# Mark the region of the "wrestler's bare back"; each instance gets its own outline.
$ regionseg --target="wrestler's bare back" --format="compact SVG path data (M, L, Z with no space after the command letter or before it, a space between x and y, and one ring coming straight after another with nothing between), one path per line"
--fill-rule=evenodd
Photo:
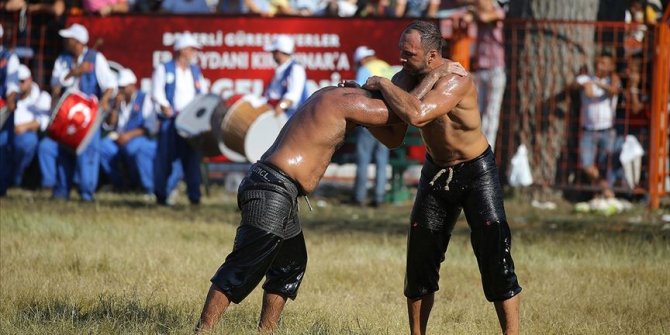
M271 148L266 152L261 160L269 162L276 166L299 183L305 192L309 193L313 191L326 170L336 149L340 147L344 141L346 132L354 128L357 124L374 126L387 124L389 116L387 107L381 99L371 99L371 93L360 88L348 88L326 87L313 94L283 128Z

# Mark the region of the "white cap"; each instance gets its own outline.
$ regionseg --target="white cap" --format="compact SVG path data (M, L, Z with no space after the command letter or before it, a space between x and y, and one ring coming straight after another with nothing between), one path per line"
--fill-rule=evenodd
M83 44L87 44L89 40L89 35L87 29L83 26L79 24L75 23L66 29L59 30L59 35L64 38L72 38L78 41Z
M200 50L201 46L191 34L186 33L178 36L174 44L174 50L176 51L180 50L184 48L190 47L195 48Z
M375 51L371 49L366 46L359 46L355 51L354 56L354 60L355 62L359 62L363 59L367 57L375 55Z
M267 52L279 51L286 54L293 54L295 48L294 41L290 36L286 35L276 35L272 40L271 44L265 46L264 49Z
M129 69L125 68L119 71L118 78L118 86L120 87L124 87L132 84L136 84L137 83L137 79L133 72Z
M25 65L24 64L20 64L18 68L18 79L20 80L24 80L30 78L31 78L31 72L29 68Z

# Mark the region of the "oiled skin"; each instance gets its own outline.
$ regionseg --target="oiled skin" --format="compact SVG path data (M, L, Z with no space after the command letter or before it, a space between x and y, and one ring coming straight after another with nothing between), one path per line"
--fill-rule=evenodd
M372 98L372 93L361 88L343 87L326 87L314 93L310 98L290 120L284 127L271 147L265 154L261 160L270 162L298 182L306 193L312 192L325 172L336 149L342 145L346 132L352 129L357 125L368 126L381 126L400 121L395 117L389 119L388 108L382 100L377 98ZM385 145L396 146L401 143L387 143Z

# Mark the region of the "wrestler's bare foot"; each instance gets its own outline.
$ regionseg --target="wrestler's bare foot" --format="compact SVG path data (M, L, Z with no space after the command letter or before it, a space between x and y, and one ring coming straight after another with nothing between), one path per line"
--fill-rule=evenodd
M209 333L230 304L230 301L228 297L214 285L212 285L209 290L200 318L194 332L196 334L202 334Z
M263 302L259 325L259 334L273 334L277 330L280 317L286 302L287 298L281 295L265 292L263 298Z
M519 334L519 295L518 295L506 300L498 302L494 302L494 304L498 317L500 324L502 330L504 335L515 335Z

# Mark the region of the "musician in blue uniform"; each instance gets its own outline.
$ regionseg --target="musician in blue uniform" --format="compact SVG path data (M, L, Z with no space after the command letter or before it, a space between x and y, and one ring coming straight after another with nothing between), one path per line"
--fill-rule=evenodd
M23 179L23 174L34 158L38 147L39 133L45 131L49 122L51 103L51 98L49 94L41 90L37 83L33 82L30 69L26 66L21 64L18 71L19 87L19 93L16 108L13 114L14 123L13 162L13 178L12 183L16 186L21 186Z
M186 183L188 196L190 203L196 205L200 203L201 194L200 189L201 178L200 169L201 154L191 147L186 140L177 134L175 126L176 116L199 94L205 93L204 83L200 68L192 62L197 51L200 47L199 43L189 34L181 34L176 40L174 46L175 53L173 59L157 66L154 70L152 81L152 99L157 105L160 126L154 171L154 184L157 203L163 205L172 205L173 201L169 197L175 188L178 181L178 174L182 172Z
M62 54L56 59L51 80L54 101L58 101L64 90L75 88L88 95L93 95L98 98L101 111L110 111L110 98L116 86L116 80L105 57L98 51L87 47L89 37L87 29L79 24L74 24L69 27L59 31L59 35L65 39L66 52ZM94 194L97 187L100 161L99 145L100 141L100 129L94 129L94 134L91 141L80 155L76 155L70 150L62 145L59 146L56 164L56 183L53 189L53 198L69 199L69 193L74 181L75 169L78 176L78 188L82 201L89 202L94 200Z
M0 197L5 196L7 189L12 182L12 151L14 135L14 123L12 114L16 107L16 97L19 90L18 69L20 63L17 56L12 52L4 48L3 42L4 31L0 25L0 99L4 105L3 109L6 108L4 117L0 120L5 119L4 124L0 124Z
M306 84L307 80L305 68L292 57L295 50L294 40L289 35L278 35L273 38L271 44L265 46L264 50L272 53L273 58L277 65L274 76L264 94L268 101L275 106L275 110L277 114L284 113L290 118L297 110L299 106L305 102L309 96Z
M123 177L121 173L120 164L124 164L129 174L129 179L135 184L139 183L146 195L153 195L154 191L153 171L154 167L153 163L156 152L156 141L151 138L157 131L157 124L153 104L150 97L136 87L137 79L131 69L123 69L119 72L118 83L119 90L112 110L103 126L111 131L101 142L101 167L116 189L123 189Z

